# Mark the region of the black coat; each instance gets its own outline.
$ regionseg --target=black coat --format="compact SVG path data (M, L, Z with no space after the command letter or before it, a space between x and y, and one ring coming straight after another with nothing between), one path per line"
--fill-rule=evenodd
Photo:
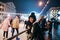
M43 28L40 28L40 22L35 23L34 26L33 35L33 39L34 37L38 39L36 40L44 40L44 34L45 22L46 22L45 19L42 21L41 27Z
M29 34L31 33L31 31L33 24L29 21L25 21L26 27L27 30L29 26L30 29L26 32Z

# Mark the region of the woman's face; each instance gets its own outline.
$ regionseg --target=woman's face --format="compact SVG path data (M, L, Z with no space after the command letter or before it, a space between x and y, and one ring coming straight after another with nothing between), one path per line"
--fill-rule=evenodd
M16 18L18 18L17 15Z
M44 17L45 16L41 16L40 19L40 21L42 21Z
M33 22L33 18L31 16L30 19L29 19L32 24Z

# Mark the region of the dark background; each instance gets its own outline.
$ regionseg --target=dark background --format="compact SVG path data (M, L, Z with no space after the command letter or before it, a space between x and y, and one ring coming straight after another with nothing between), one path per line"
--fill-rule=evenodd
M0 0L0 1L5 3L8 2L13 2L16 8L18 14L19 13L30 13L31 11L35 11L39 13L45 5L47 1L48 0ZM60 7L60 0L50 0L50 2L46 8L43 13L46 13L49 9L49 8L53 7L57 7L55 6ZM42 7L38 6L38 2L41 1L45 2L44 3L44 5Z

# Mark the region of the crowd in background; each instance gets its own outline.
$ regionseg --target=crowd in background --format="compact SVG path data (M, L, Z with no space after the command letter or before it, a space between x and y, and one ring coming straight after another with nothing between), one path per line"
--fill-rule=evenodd
M30 29L26 32L27 34L27 40L45 40L44 37L46 31L49 30L48 34L49 34L52 40L52 26L54 23L54 27L56 31L58 28L59 23L60 24L56 19L52 18L51 19L51 20L46 21L46 17L45 19L44 16L40 16L38 21L36 23L36 17L34 12L33 11L29 17L28 16L28 21L24 21L25 25L26 25L26 29ZM4 33L3 31L3 39L6 38L8 38L8 32L10 26L12 29L12 36L14 36L14 31L16 30L18 35L19 31L18 32L19 27L20 19L19 15L16 15L16 16L13 20L11 16L7 17L2 23L1 22L0 29L3 29ZM32 29L33 29L33 30L32 31Z
M50 31L48 33L48 37L50 37L50 40L52 40L52 27L54 27L54 31L56 31L57 30L60 23L57 19L53 18L49 19L51 20L46 21L46 18L42 15L41 14L38 21L36 21L36 18L35 13L31 13L31 15L29 17L28 21L25 21L26 27L26 29L30 29L27 31L28 37L27 35L27 40L30 40L28 39L33 40L45 40L45 32L48 31ZM33 27L33 32L31 32L31 31Z

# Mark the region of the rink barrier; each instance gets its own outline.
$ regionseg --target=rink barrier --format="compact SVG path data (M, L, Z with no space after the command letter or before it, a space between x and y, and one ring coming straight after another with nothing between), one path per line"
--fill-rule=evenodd
M7 39L7 40L11 40L20 35L29 30L29 29L26 30L21 32Z

